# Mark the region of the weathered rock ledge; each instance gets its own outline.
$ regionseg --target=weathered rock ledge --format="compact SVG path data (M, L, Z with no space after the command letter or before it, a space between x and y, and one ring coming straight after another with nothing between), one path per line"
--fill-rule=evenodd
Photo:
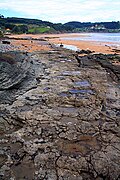
M0 179L10 180L20 180L24 179L29 180L95 180L118 180L120 177L120 131L119 127L120 113L120 84L119 80L120 76L120 66L114 64L114 61L120 61L119 55L108 55L96 54L83 56L79 56L79 66L72 51L59 49L51 51L43 51L30 54L12 52L5 54L1 54L0 67L1 76L0 89L0 138Z

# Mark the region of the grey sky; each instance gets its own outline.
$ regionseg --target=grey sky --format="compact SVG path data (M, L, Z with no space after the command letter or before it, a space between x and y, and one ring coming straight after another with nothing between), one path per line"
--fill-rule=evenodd
M0 13L8 17L20 17L35 18L49 21L59 23L57 22L65 23L63 22L74 21L88 22L107 21L119 21L120 19L120 0L68 0L19 0L21 1L15 0L0 0Z

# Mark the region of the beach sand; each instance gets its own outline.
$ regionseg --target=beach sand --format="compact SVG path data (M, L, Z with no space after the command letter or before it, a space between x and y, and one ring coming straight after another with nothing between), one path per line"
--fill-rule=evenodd
M86 36L86 34L70 33L71 34L66 33L68 34L43 34L35 35L31 34L13 35L12 35L8 37L23 38L35 38L39 39L41 38L45 39L50 43L57 44L70 45L76 46L79 50L83 49L87 50L88 49L92 51L95 51L95 53L99 53L114 54L115 52L113 49L117 48L111 45L113 44L109 42L90 41L86 41L80 40L82 41L72 40L68 40L63 38L66 37L75 37ZM31 44L29 39L25 41L21 40L18 42L19 41L14 41L14 44L17 45L21 44L21 43L27 46L28 46L28 51L33 52L31 51L48 50L51 48L49 46L42 44L41 45L35 42ZM120 54L120 52L118 52L116 53ZM24 47L23 48L24 50Z

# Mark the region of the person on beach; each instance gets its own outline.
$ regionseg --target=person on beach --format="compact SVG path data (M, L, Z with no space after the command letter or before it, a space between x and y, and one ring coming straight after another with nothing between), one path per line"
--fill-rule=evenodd
M61 42L60 47L63 47L63 44Z

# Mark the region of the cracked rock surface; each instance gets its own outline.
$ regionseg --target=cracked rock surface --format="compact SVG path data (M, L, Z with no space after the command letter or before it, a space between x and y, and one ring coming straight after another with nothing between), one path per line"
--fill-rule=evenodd
M72 51L60 49L58 49L51 51L43 51L34 53L27 55L16 54L19 61L15 61L23 67L15 70L21 74L21 80L13 86L6 86L3 81L0 86L5 88L0 88L0 155L0 179L3 180L58 180L120 180L120 131L119 127L120 113L120 84L119 79L120 67L112 64L113 61L119 61L119 56L115 55L111 55L107 56L103 55L94 55L80 56L83 65L79 67ZM19 76L7 76L7 83L9 78L15 79ZM9 63L5 67L9 69L8 65L14 68L8 61L3 63Z

